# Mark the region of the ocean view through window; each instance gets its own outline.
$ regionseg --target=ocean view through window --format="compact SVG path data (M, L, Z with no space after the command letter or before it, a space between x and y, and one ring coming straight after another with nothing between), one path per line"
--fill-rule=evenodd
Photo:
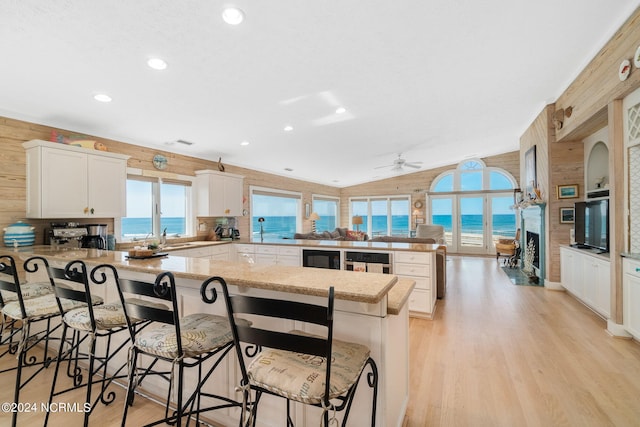
M127 182L127 216L122 218L122 238L129 239L158 238L165 228L168 236L183 236L187 234L188 228L187 212L190 201L190 183L176 182L163 182L159 180L140 177L128 177Z
M251 224L252 240L269 239L288 239L293 238L294 234L301 229L301 196L299 193L287 192L271 189L261 188L250 188L252 213ZM264 218L264 222L259 222L257 218Z
M513 209L513 191L517 181L505 170L495 167L487 167L481 159L473 159L461 162L456 169L443 172L432 183L428 195L431 223L445 228L445 239L451 251L459 253L492 253L495 249L495 242L501 238L511 238L515 235L519 218L517 211Z

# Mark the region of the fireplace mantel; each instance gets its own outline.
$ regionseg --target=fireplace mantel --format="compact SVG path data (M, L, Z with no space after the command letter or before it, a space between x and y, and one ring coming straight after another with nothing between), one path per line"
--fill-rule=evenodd
M546 244L545 233L545 213L546 203L532 203L525 208L521 208L521 240L520 244L522 249L521 253L522 259L522 265L524 260L524 254L528 243L527 232L534 233L538 235L538 266L534 266L534 272L539 278L539 284L543 286L545 275Z

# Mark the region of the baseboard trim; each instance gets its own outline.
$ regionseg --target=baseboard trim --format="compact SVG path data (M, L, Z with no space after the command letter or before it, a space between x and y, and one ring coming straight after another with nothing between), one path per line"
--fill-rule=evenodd
M553 291L565 291L565 289L562 285L562 284L558 282L554 282L546 280L545 279L544 284L545 289Z
M634 337L626 331L624 325L618 324L614 322L610 319L607 319L607 327L606 331L612 336L616 338L625 339L631 339Z

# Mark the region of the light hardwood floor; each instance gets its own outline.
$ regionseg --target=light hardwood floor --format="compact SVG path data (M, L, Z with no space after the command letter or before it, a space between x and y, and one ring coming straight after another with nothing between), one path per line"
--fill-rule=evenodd
M605 322L566 293L535 287L513 285L498 267L495 259L451 256L448 263L449 283L446 299L439 301L435 318L431 321L416 319L410 320L411 358L411 396L406 425L413 426L640 426L640 344L635 341L612 338L605 330Z
M435 320L410 319L411 347L411 395L405 425L413 427L437 426L640 426L640 343L613 338L605 332L605 322L567 294L534 287L513 285L502 272L493 258L449 256L448 265L448 286L446 299L439 300ZM91 426L119 426L124 393L120 393L116 402L108 407L99 407L91 418ZM21 402L44 402L48 397L51 375L49 371L24 388ZM127 425L136 426L161 416L161 411L155 403L137 399ZM50 426L81 426L81 414L51 414ZM12 401L13 374L0 374L0 401ZM44 413L20 414L18 426L41 426ZM80 393L63 397L65 402L83 402ZM8 425L9 415L0 412L0 426ZM0 359L0 367L5 367L14 361L7 357Z

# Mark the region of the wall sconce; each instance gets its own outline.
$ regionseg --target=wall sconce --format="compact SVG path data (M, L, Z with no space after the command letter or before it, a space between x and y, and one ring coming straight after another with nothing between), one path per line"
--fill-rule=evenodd
M309 221L310 219L312 223L312 232L315 233L316 233L316 221L320 219L320 217L316 212L312 212L309 217Z

